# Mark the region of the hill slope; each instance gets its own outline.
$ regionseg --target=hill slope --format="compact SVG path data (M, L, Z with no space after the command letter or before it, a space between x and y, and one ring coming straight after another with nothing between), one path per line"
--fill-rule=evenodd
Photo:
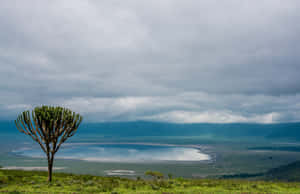
M266 178L272 180L276 180L293 181L300 181L300 161L296 161L287 165L280 166L280 167L269 170L265 175Z
M150 180L144 180L140 179L136 180L127 179L116 177L101 177L86 175L76 175L60 173L54 175L54 181L50 184L46 183L47 177L47 172L20 171L12 170L0 170L0 192L27 193L58 193L116 193L169 193L223 193L227 194L232 193L273 193L280 194L295 193L293 194L300 193L300 186L299 182L288 183L280 182L251 181L243 180L224 180L202 179L184 179L180 178L174 179Z
M239 174L227 175L223 175L219 178L224 179L253 179L277 181L287 181L289 182L296 181L300 182L300 161L298 161L285 165L280 166L276 168L271 169L264 173L249 174L247 173Z
M251 124L243 123L221 124L200 123L190 124L179 124L171 123L153 122L137 121L135 122L116 122L94 123L83 123L80 127L78 133L85 134L99 134L107 136L120 137L149 136L196 136L207 135L227 137L231 138L246 137L254 137L277 138L286 138L294 140L300 140L300 123L265 124ZM0 121L0 133L18 133L17 129L12 121Z

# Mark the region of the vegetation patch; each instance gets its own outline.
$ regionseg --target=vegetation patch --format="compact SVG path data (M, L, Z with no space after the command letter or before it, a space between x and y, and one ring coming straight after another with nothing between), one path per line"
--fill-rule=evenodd
M141 178L131 179L116 177L105 177L86 175L78 175L63 173L55 173L51 183L47 183L47 172L12 170L0 170L0 192L13 193L112 193L116 194L123 193L141 193L145 194L150 193L167 193L171 194L182 193L250 193L265 193L288 194L300 193L300 182L258 181L253 181L237 179L195 179L173 178L163 178L161 173L148 171L147 173L154 178L147 180Z

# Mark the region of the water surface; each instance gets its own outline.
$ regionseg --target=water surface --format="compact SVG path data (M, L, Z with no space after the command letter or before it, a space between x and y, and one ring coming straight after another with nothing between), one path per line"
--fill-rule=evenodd
M56 156L57 158L72 159L84 160L88 161L111 162L150 162L173 161L200 161L209 160L210 156L202 152L199 148L189 147L176 146L172 145L156 145L134 144L67 144L65 147L59 150ZM24 156L35 157L46 157L39 147L32 148L29 147L17 150L13 152Z

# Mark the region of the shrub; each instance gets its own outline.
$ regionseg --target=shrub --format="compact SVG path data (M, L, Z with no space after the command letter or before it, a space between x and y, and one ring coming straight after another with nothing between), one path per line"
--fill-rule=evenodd
M162 180L160 181L159 182L158 180L157 185L159 185L159 187L166 188L170 188L173 186L166 181Z
M8 183L9 180L7 176L0 176L0 184L4 184Z
M9 192L9 194L21 194L21 192L15 191L11 191L13 192Z
M94 181L90 180L87 181L83 184L86 186L93 186L94 185Z
M151 184L151 188L154 190L159 190L160 188L160 187L154 184Z
M155 179L163 179L164 177L164 176L161 172L155 171L147 171L146 170L145 175L151 176Z

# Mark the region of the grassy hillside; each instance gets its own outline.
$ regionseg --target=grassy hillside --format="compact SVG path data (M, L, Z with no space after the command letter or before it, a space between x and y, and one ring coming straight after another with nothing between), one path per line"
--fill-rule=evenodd
M50 184L46 183L47 177L47 172L6 170L0 170L0 192L15 193L116 193L169 193L248 193L275 193L277 194L300 193L300 182L274 182L258 181L236 180L225 180L203 179L181 179L183 178L169 179L146 180L140 179L134 180L116 177L102 177L86 175L77 175L61 173L56 173L54 176L54 181Z
M276 168L271 169L266 172L251 174L245 173L241 174L227 175L220 176L220 178L225 179L254 179L267 180L271 180L291 182L300 182L300 161L297 161L292 163L285 165L280 166Z
M286 165L280 166L280 167L269 170L265 175L266 179L278 180L293 181L300 181L300 161L299 161Z

